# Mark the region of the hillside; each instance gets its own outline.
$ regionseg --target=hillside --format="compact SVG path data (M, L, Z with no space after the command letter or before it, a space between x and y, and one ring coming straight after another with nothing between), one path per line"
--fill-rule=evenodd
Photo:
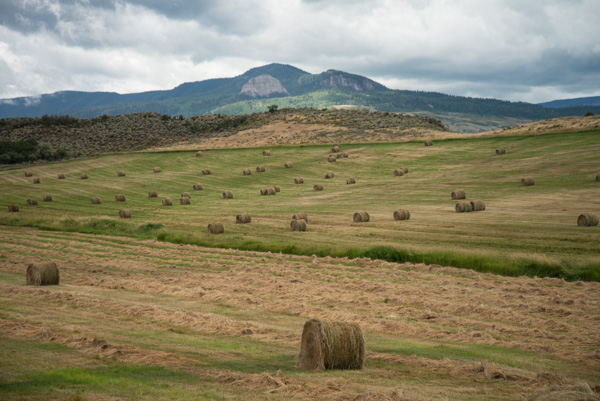
M170 90L154 91L130 94L120 94L109 92L89 92L66 91L31 97L0 100L0 118L67 114L82 118L90 118L105 115L117 115L148 112L188 117L199 115L221 113L237 115L264 111L268 105L275 103L281 108L330 108L345 106L383 111L425 115L442 120L447 127L456 132L479 132L538 120L568 116L581 116L588 112L600 115L600 106L579 106L560 108L549 108L527 103L445 95L440 93L400 90L392 90L366 77L337 70L330 70L317 74L311 74L289 65L271 64L254 68L239 76L185 83Z
M554 100L549 102L539 103L541 106L549 108L561 108L579 106L600 106L600 96L596 96L592 97L586 97L567 99Z

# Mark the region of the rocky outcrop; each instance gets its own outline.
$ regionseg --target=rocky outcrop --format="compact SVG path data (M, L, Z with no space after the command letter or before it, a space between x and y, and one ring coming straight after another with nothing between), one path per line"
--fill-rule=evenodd
M264 74L250 79L241 89L240 94L244 94L253 97L251 98L266 97L275 94L289 95L287 89L282 85L280 81L268 74Z
M321 80L321 85L327 87L348 87L358 91L373 90L375 87L374 82L368 79L364 78L360 78L348 77L341 73L335 73L330 75L325 79Z

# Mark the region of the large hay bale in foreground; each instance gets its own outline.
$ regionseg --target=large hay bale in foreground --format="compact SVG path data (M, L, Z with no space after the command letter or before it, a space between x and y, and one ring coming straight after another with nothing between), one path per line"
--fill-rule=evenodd
M328 162L335 162L337 161L337 157L334 155L330 155L328 158Z
M303 184L304 182L303 178L301 177L297 177L295 178L294 179L294 184Z
M264 150L262 153L263 156L270 156L271 154L270 150Z
M194 184L193 186L193 190L197 190L196 191L204 189L202 188L204 187L200 184Z
M256 172L265 172L266 170L264 166L257 166L256 168Z
M31 206L34 205L38 205L38 203L37 199L36 199L31 198L27 199L27 205Z
M394 172L394 176L403 176L405 174L403 169L401 168L397 169L395 169Z
M203 175L209 175L211 174L211 170L207 168L205 169L203 169L202 172Z
M292 219L290 225L290 230L293 231L306 231L307 224L305 220L301 219Z
M426 140L424 144L426 147L433 146L433 141L431 140Z
M466 199L466 193L464 190L460 189L459 189L452 192L451 195L452 200Z
M119 217L122 218L131 218L132 216L131 210L128 210L123 209L119 210Z
M88 175L85 173L81 173L80 175L80 179L88 179Z
M308 218L307 213L297 213L292 216L292 219L297 220L304 220L307 224L308 222Z
M252 175L252 173L251 169L247 168L245 169L243 169L243 175L246 176Z
M476 200L470 202L472 209L473 212L481 211L485 211L486 207L484 202L480 200Z
M580 215L579 214L577 221L578 226L597 226L599 223L599 216L594 214L589 213L585 213Z
M126 175L124 171L119 171L117 174L117 176L122 177Z
M154 173L159 173L161 172L161 168L159 167L154 167L153 170Z
M169 198L163 198L162 201L162 206L172 206L172 200Z
M58 173L58 177L59 181L61 179L66 179L66 178L65 174L61 174L63 173L59 174Z
M466 201L461 201L463 202L458 202L455 207L455 211L459 213L472 212L473 210L471 203Z
M356 182L354 177L350 177L346 179L346 184L355 184Z
M223 223L209 223L208 226L208 232L211 234L217 234L224 233L224 227Z
M150 198L154 198L158 196L157 191L149 191L148 193L148 197Z
M91 204L100 204L102 203L100 198L98 197L94 197L92 198L91 199Z
M24 174L25 177L32 177L33 175L33 173L29 171L25 171Z
M52 201L53 199L52 195L48 194L44 194L46 195L43 195L43 201L46 202Z
M535 185L535 181L533 177L529 176L530 177L526 177L521 180L521 185L524 186L531 186Z
M394 220L409 220L410 218L410 212L406 209L398 209L393 213Z
M201 157L203 156L203 152L201 151L197 151L195 157Z
M126 200L126 199L125 195L121 194L117 194L116 196L115 194L115 201L120 202L125 202Z
M223 199L231 199L233 198L233 194L232 191L228 190L226 191L224 191L222 195L223 197Z
M191 198L191 194L187 192L182 192L181 195L181 197L184 197Z
M41 182L40 178L38 177L34 178L33 179L33 184L40 184Z
M17 204L12 204L8 205L8 212L11 213L19 212L20 210L19 205Z
M311 319L305 323L302 334L301 343L301 348L299 356L299 368L307 370L344 369L362 369L365 355L365 347L363 335L360 327L356 324L341 322L323 322L317 319Z
M191 203L191 199L187 197L181 197L180 200L180 205L190 205Z
M313 189L315 191L322 191L324 188L322 184L314 184Z
M506 152L504 148L503 148L496 149L496 155L504 155Z
M27 285L36 285L40 286L45 285L58 285L60 276L59 270L55 262L45 262L40 264L29 264L26 271L26 281Z
M325 179L330 179L334 178L334 173L330 171L328 171L325 176Z
M292 168L293 166L294 165L290 162L288 162L284 164L284 168Z
M251 223L252 220L250 214L248 213L241 213L236 216L236 224L246 224Z
M333 153L337 153L340 152L340 146L336 144L337 145L335 145L331 148L331 152Z
M600 396L595 391L591 389L587 383L583 382L575 385L565 386L560 386L560 385L543 388L535 391L528 399L528 401L600 401Z
M353 217L354 222L368 222L370 219L370 215L365 211L361 212L356 212Z

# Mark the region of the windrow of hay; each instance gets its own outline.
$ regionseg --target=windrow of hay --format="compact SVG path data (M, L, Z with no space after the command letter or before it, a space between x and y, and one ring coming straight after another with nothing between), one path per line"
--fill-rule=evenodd
M314 370L321 371L327 369L362 369L365 355L365 347L363 335L360 327L356 324L341 322L323 322L317 319L311 319L305 323L302 334L301 341L301 348L299 356L299 368L307 370Z
M292 219L290 225L290 230L293 231L306 231L307 225L306 221L302 219Z
M410 216L410 212L406 209L398 209L393 213L394 220L409 220L411 215Z
M181 197L184 197L191 198L191 194L188 192L182 192L181 195Z
M119 171L117 174L117 176L122 177L126 175L124 171Z
M161 172L161 168L159 167L154 167L153 170L154 173L159 173Z
M59 181L61 179L66 179L66 178L65 174L61 174L63 173L59 174L58 173L58 177Z
M209 223L208 226L208 232L211 234L217 234L224 233L224 227L223 223Z
M591 389L587 383L583 382L575 385L567 386L552 386L537 390L528 398L528 401L600 401L600 396L595 391Z
M115 201L120 202L125 202L126 200L126 199L125 195L121 194L117 194L116 196L115 194Z
M195 157L201 157L203 156L203 152L201 151L197 151Z
M252 175L252 172L250 168L245 168L247 169L243 169L243 174L244 176L248 176Z
M172 202L171 198L163 198L162 201L162 206L172 206Z
M298 213L293 215L292 218L294 220L304 220L307 224L308 222L308 218L307 213L301 212L303 213Z
M330 155L328 158L328 162L335 162L337 161L337 157L334 155Z
M470 202L472 209L473 212L481 211L485 211L486 207L484 202L481 200L476 200Z
M24 174L25 177L32 177L33 175L33 173L29 171L25 171Z
M88 179L88 174L86 173L81 173L80 175L80 179Z
M222 195L223 197L223 199L231 199L233 198L233 194L232 191L228 190L226 191L224 191Z
M330 171L327 171L325 175L325 179L330 179L334 178L334 173Z
M496 155L504 155L506 152L504 148L503 148L496 149Z
M91 204L100 204L102 203L100 198L98 197L94 197L92 198L91 199Z
M43 195L43 201L46 202L52 201L53 199L52 195L48 194L44 194L46 195Z
M187 197L181 197L180 200L180 205L190 205L191 203L191 199Z
M266 171L265 166L257 166L256 168L256 172L264 172Z
M203 169L202 172L203 175L209 175L211 174L211 170L207 168L205 169Z
M48 285L58 285L59 283L60 275L59 270L55 262L45 262L40 264L29 264L26 271L26 281L27 285L35 285L39 286Z
M149 191L148 193L148 197L151 198L157 197L158 196L157 191Z
M236 224L246 224L251 223L252 220L250 214L248 213L241 213L236 216Z
M294 184L303 184L304 182L303 178L301 177L297 177L295 178L294 179Z
M533 177L529 176L524 178L521 180L521 185L524 186L531 186L535 185L535 181Z
M471 203L466 201L461 201L463 202L458 202L455 207L455 211L459 213L472 212L473 210Z
M355 223L364 222L369 222L370 220L370 216L368 212L364 211L360 212L358 212L354 213L353 219Z
M194 184L193 186L193 190L198 191L198 190L202 190L203 188L204 187L200 184Z
M451 199L453 200L466 199L466 193L464 190L460 189L456 190L451 193Z
M8 212L10 213L19 212L20 210L19 205L17 204L12 204L8 205Z
M426 147L433 146L433 141L431 140L426 140L424 144Z
M33 184L40 184L41 182L40 178L38 177L34 178L33 179Z
M331 151L333 153L341 152L340 151L340 146L336 144L332 146Z
M578 226L597 226L599 223L599 216L591 213L586 213L579 215L577 221Z
M324 188L322 184L314 184L313 189L315 191L322 191Z
M356 182L355 178L354 177L350 177L346 179L346 184L355 184Z
M284 164L284 168L292 168L293 166L294 165L290 162L288 162Z
M276 193L279 193L281 191L280 186L276 185L274 185L273 188Z
M270 150L264 150L262 153L263 156L270 156L271 154Z
M123 209L119 210L119 217L122 218L130 218L132 217L131 210L126 209Z
M31 198L27 199L27 205L31 206L36 205L38 205L38 203L37 199L36 199Z

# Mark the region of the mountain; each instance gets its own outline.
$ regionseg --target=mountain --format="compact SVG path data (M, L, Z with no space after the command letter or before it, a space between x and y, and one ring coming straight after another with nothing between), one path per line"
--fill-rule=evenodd
M551 108L562 108L578 106L600 106L600 96L596 96L592 97L584 97L568 99L555 100L543 103L539 103L540 106Z
M600 106L577 105L573 107L552 108L526 103L445 95L441 93L400 90L392 90L366 77L337 70L330 70L317 74L311 74L292 66L275 63L251 69L239 76L184 83L170 90L152 91L129 94L120 94L112 92L89 92L65 91L37 96L0 100L0 118L67 114L78 118L89 118L102 115L115 115L153 111L160 114L188 116L210 114L246 114L266 110L267 105L276 104L281 108L318 108L351 107L372 109L382 111L418 114L440 119L452 130L460 132L476 132L550 118L585 114L589 112L600 115Z

